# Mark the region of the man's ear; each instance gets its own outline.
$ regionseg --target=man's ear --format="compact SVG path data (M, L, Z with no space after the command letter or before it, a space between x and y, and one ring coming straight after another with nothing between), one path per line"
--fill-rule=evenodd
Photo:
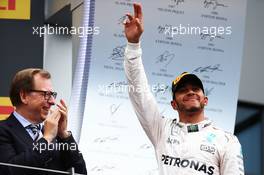
M208 103L208 97L206 95L204 98L204 105L206 106Z
M171 103L171 105L174 110L178 110L178 108L177 104L175 100L172 100Z
M27 96L27 92L23 91L20 91L19 95L20 95L21 102L24 104L28 104Z

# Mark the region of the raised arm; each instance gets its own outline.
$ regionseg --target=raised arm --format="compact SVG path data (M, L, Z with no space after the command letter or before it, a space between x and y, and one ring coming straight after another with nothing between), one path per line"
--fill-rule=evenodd
M143 18L142 9L140 4L134 4L134 16L127 14L128 19L124 22L125 32L128 42L125 52L125 56L124 63L126 76L128 80L129 88L129 93L130 99L135 111L138 118L143 128L153 144L155 146L161 134L161 129L163 124L162 124L164 120L159 113L157 104L154 97L150 91L147 79L145 73L141 58L142 52L139 41L141 35L143 31Z

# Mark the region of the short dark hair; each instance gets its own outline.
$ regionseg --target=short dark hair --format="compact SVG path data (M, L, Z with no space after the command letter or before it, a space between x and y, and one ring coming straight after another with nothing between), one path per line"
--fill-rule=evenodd
M13 106L17 106L21 104L22 104L22 102L20 96L20 92L22 91L26 92L30 92L31 89L34 89L34 76L37 74L42 75L40 76L49 79L51 78L51 76L49 72L45 70L37 68L27 68L29 69L24 69L16 73L12 80L9 95Z

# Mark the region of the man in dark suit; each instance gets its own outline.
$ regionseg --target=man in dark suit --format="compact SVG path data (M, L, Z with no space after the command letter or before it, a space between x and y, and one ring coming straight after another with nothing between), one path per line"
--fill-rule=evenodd
M52 169L62 171L66 171L72 167L74 167L76 173L87 174L85 163L71 132L67 131L67 106L62 99L58 105L55 101L57 93L52 91L51 76L47 71L40 69L25 69L18 72L13 78L10 91L10 98L12 103L15 107L15 111L11 114L7 120L0 122L0 162L34 167ZM44 175L56 174L56 173L25 169L12 167L13 166L4 166L0 165L0 175L35 175L39 174ZM50 109L56 103L56 109Z

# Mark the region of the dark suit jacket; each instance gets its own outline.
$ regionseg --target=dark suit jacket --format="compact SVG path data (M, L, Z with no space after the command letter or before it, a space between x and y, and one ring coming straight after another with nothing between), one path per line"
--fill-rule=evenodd
M54 169L62 171L66 171L72 167L74 167L76 173L87 174L86 169L85 163L83 159L82 155L79 151L76 143L73 137L71 136L65 140L58 138L54 141L53 145L48 146L47 141L43 138L39 139L38 141L34 142L26 130L15 117L12 113L7 120L0 122L0 162L17 164L22 165L38 167L50 169ZM0 166L0 175L54 175L54 173L37 171L18 168Z

